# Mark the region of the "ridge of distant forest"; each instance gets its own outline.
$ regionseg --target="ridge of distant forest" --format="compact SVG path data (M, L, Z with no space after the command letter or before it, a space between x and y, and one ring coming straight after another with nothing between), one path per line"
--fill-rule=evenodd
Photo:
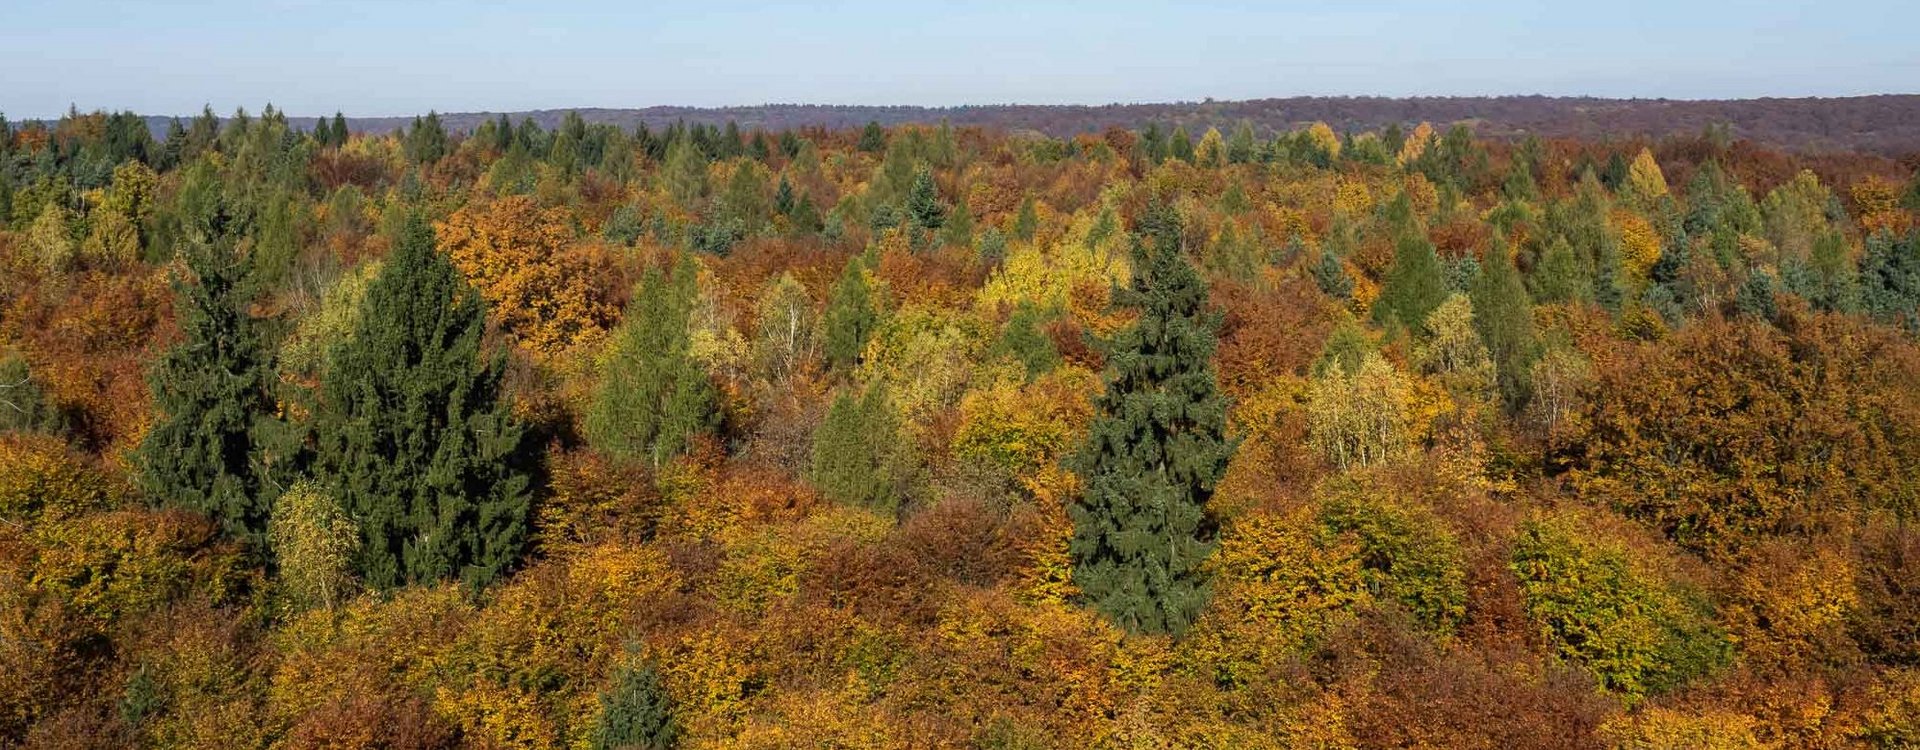
M1920 95L1875 95L1837 98L1768 98L1737 100L1616 99L1588 97L1507 96L1493 97L1300 97L1223 101L1089 105L1041 105L1007 104L946 107L772 104L709 108L674 106L561 109L508 112L513 121L529 118L548 130L559 126L568 111L576 111L589 124L662 127L675 122L720 125L732 120L745 129L857 128L872 120L886 126L950 122L954 125L1037 131L1056 137L1117 127L1136 129L1152 124L1181 125L1198 134L1213 126L1227 131L1244 120L1263 133L1298 129L1314 122L1325 122L1338 131L1362 131L1422 122L1471 124L1481 138L1519 139L1526 136L1600 138L1660 137L1697 134L1711 126L1725 126L1734 137L1800 152L1861 151L1898 155L1920 151ZM347 123L354 132L389 132L409 124L413 117L355 117L348 111ZM442 113L447 129L470 132L500 112ZM163 134L172 116L150 116L146 119L156 135ZM315 117L288 117L293 127L311 129Z

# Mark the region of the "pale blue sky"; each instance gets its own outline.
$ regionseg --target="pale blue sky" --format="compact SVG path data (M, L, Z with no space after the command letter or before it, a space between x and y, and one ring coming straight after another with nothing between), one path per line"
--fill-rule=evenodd
M1440 95L1529 94L1712 98L1920 92L1920 4L1910 0L1830 0L1823 2L1712 2L1593 0L1582 2L1081 2L745 2L721 0L567 2L400 0L230 0L119 2L92 0L0 0L0 110L14 119L56 115L69 107L131 109L147 114L189 114L209 102L221 113L271 102L291 114L405 115L419 112L768 103L892 104L1089 103L1255 98L1298 95Z

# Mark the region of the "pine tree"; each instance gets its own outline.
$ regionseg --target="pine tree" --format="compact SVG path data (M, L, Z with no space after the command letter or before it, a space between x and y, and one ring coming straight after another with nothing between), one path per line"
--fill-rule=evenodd
M1141 220L1142 237L1135 240L1136 275L1130 287L1116 291L1116 301L1139 308L1140 320L1109 343L1105 393L1096 401L1097 415L1074 466L1086 482L1083 494L1069 510L1075 528L1069 545L1074 581L1086 602L1128 631L1163 633L1183 632L1204 606L1208 593L1201 566L1214 547L1215 526L1205 507L1237 444L1225 436L1227 401L1219 392L1211 364L1219 318L1206 310L1206 285L1179 252L1179 218L1168 207L1156 206Z
M716 392L703 367L691 355L689 318L698 292L692 259L683 257L669 275L650 269L636 289L626 319L614 333L603 379L588 413L585 426L588 437L598 448L621 458L646 458L656 467L686 450L693 438L717 426Z
M957 201L952 213L946 220L941 231L941 244L960 247L969 247L973 246L974 221L965 198Z
M1531 363L1537 354L1537 341L1527 292L1505 242L1496 237L1470 293L1474 313L1473 322L1487 348L1496 368L1499 390L1509 405L1518 405L1524 398Z
M859 363L868 337L877 325L878 319L865 274L866 268L862 257L851 258L833 290L824 314L825 350L829 366L846 371Z
M673 717L673 704L655 669L650 664L639 663L619 667L612 687L600 696L601 712L592 734L591 747L595 750L667 750L677 745L678 729Z
M343 114L338 111L334 116L331 131L332 140L331 145L336 146L344 146L350 138L351 134Z
M1177 126L1170 137L1169 151L1172 158L1187 162L1192 163L1195 157L1195 148L1194 143L1184 126Z
M263 540L272 500L264 490L256 440L273 414L271 352L249 310L253 297L252 254L238 252L226 229L229 220L222 204L192 220L192 236L181 255L186 275L174 281L183 339L163 355L149 379L159 420L144 437L136 458L145 491L162 502L192 509L217 519L228 534L256 543Z
M1878 319L1904 327L1911 331L1920 331L1920 233L1913 234L1904 240L1899 240L1883 230L1868 238L1860 267L1859 281L1863 309Z
M1029 195L1021 203L1012 226L1010 234L1014 238L1024 242L1033 240L1038 228L1038 221L1036 201Z
M471 586L483 585L511 567L526 542L529 516L529 477L523 466L522 429L501 394L503 358L485 358L480 345L486 322L480 297L437 249L433 229L415 212L404 219L395 248L366 292L354 334L332 351L314 420L316 475L359 523L362 541L356 563L366 583L378 589L457 576Z

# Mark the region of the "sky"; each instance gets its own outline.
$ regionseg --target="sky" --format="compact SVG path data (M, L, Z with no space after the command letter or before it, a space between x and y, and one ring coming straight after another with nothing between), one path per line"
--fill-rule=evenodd
M292 115L396 116L420 113L667 105L710 106L784 103L952 106L966 104L1092 104L1323 95L1588 95L1612 97L1725 98L1920 93L1920 4L1909 0L1722 2L1591 0L1584 2L1069 2L791 2L592 0L453 2L446 0L147 0L143 2L0 0L0 112L15 119L56 116L71 107L189 115L210 104L220 114L270 103Z

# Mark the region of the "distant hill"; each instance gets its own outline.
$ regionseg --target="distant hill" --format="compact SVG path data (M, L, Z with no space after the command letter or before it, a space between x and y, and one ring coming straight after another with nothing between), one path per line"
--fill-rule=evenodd
M1615 99L1540 96L1388 98L1376 97L1301 97L1257 100L1105 105L997 105L950 107L804 105L782 104L712 108L661 106L633 109L584 108L575 110L589 123L610 123L630 128L643 121L653 128L679 121L720 124L732 120L745 129L777 130L802 127L853 128L874 120L884 125L948 122L1008 130L1034 130L1058 137L1113 127L1140 128L1151 122L1184 125L1197 137L1207 126L1227 129L1246 119L1264 134L1324 120L1337 130L1371 130L1394 124L1469 122L1481 137L1572 136L1591 138L1697 134L1709 125L1727 124L1736 136L1787 149L1804 152L1862 151L1892 154L1920 152L1920 95L1880 95L1836 98L1770 98L1738 100ZM386 132L405 126L412 117L348 118L350 128L360 132ZM443 113L448 129L468 132L499 112ZM526 116L551 129L568 110L561 109L506 113L516 122ZM150 117L156 133L164 133L168 117ZM313 117L291 117L299 127L312 127Z

